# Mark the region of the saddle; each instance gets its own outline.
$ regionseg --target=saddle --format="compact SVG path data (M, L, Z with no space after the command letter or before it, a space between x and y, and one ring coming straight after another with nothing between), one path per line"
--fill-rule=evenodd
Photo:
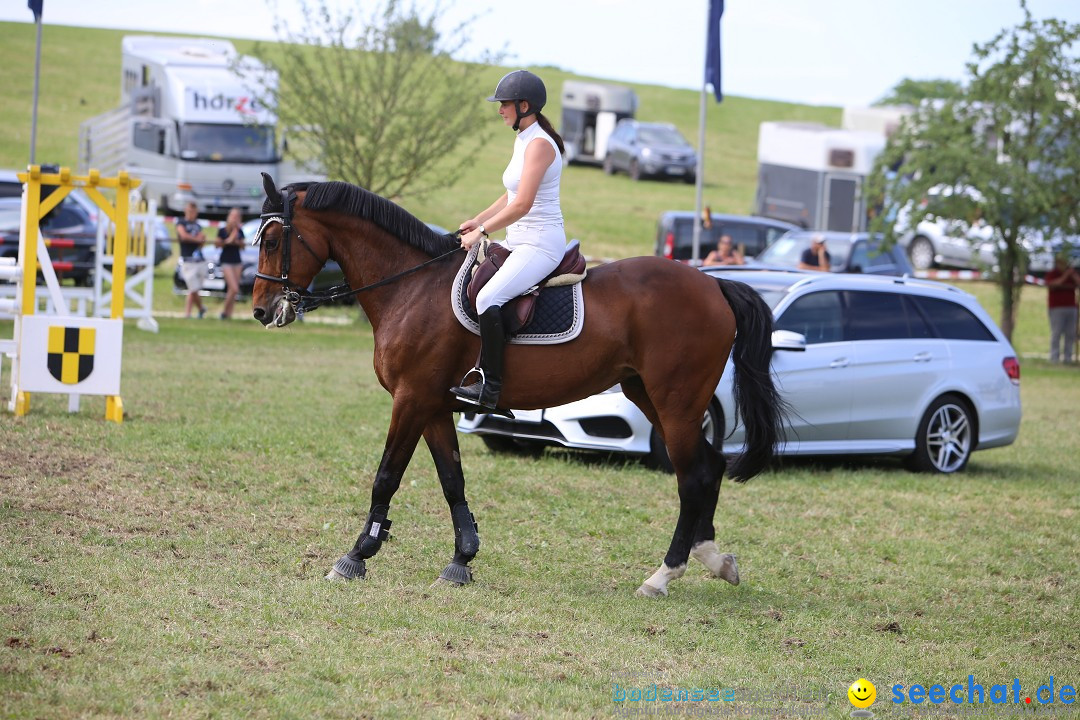
M584 279L586 268L585 258L581 255L579 241L575 239L568 244L563 258L557 267L536 286L505 304L502 308L501 314L506 332L510 335L516 334L532 321L539 292L546 286L570 285ZM482 249L485 255L483 260L478 260L471 279L467 287L467 295L472 307L476 308L476 296L480 290L503 265L513 251L500 244L488 241Z

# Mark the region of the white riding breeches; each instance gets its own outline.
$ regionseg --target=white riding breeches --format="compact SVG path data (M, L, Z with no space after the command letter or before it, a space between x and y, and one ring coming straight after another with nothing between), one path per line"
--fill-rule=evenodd
M565 233L562 225L526 230L537 242L520 243L521 234L517 234L506 244L513 250L505 263L478 293L476 300L477 312L481 314L493 306L501 306L535 286L550 274L560 263L565 253Z

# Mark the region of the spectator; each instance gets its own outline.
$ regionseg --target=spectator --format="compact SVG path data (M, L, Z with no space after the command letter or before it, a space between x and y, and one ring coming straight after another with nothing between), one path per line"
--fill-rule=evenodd
M739 249L735 248L731 236L725 234L720 237L716 249L710 252L704 260L704 265L741 265L745 264L745 260Z
M187 290L185 305L185 317L190 318L194 307L198 307L198 318L204 317L206 311L200 296L207 270L202 254L202 248L207 240L201 226L197 221L198 209L194 202L189 202L185 208L184 218L177 221L177 233L180 244L180 254L183 262L182 274Z
M226 284L226 294L221 319L230 319L239 293L242 264L240 251L244 243L244 235L241 227L243 220L241 207L233 207L229 211L225 225L219 229L216 244L220 251L219 261Z
M1077 339L1077 322L1078 318L1077 289L1080 285L1080 275L1075 268L1069 266L1067 255L1061 254L1055 258L1055 266L1045 276L1048 292L1048 312L1051 336L1049 357L1051 363L1058 363L1062 355L1066 364L1073 362L1073 353ZM1059 351L1063 343L1065 352Z
M826 248L824 236L820 234L815 234L812 239L811 246L802 253L798 267L804 270L814 270L828 272L831 268L831 257Z

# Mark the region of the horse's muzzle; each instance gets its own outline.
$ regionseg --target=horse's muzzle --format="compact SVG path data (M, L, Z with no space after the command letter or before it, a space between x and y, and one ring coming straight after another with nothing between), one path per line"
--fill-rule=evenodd
M272 329L284 326L292 322L296 319L296 311L292 304L287 301L283 295L279 295L271 304L272 311L262 307L257 307L253 309L253 317L260 322L268 329Z

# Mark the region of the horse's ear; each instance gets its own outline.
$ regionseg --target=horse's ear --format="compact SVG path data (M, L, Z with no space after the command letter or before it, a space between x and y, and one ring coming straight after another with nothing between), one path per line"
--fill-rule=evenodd
M272 177L267 172L262 172L264 190L269 200L276 205L280 205L282 203L282 199L280 193L277 188Z

